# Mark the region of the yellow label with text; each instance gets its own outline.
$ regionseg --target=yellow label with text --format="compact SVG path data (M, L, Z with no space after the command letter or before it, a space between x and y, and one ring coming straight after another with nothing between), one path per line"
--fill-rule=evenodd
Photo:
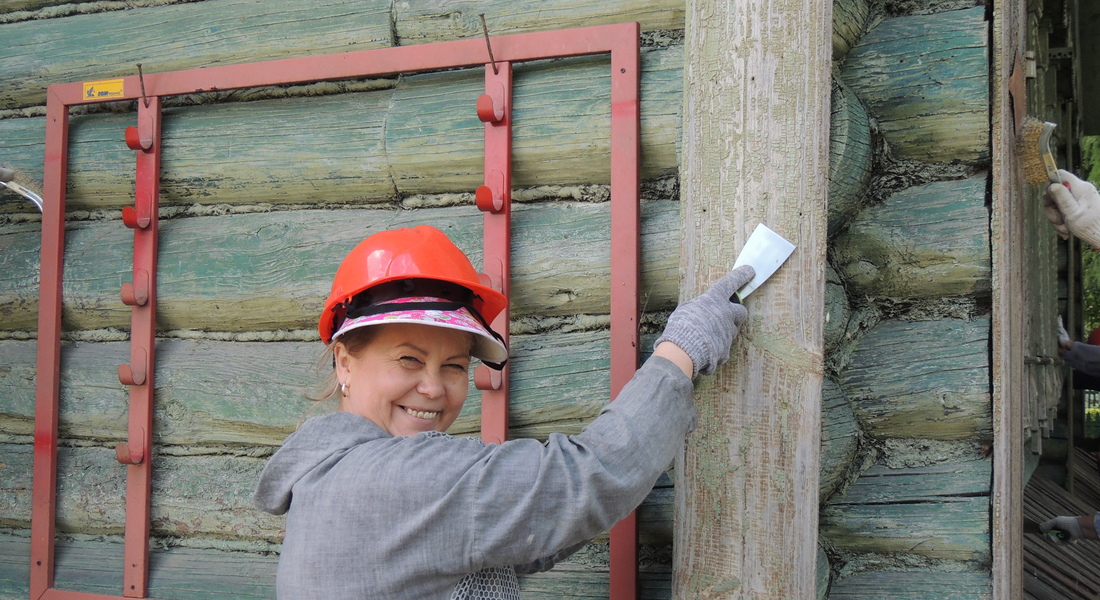
M100 99L119 98L124 96L124 79L113 79L111 80L103 80L83 83L83 92L85 100Z

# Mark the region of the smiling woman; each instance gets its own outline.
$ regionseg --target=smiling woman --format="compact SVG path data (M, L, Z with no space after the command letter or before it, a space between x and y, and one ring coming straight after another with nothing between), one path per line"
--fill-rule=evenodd
M692 376L712 371L728 358L730 345L748 314L733 294L755 276L751 266L736 268L701 296L674 310L652 356L607 408L582 432L571 437L553 433L545 443L528 438L487 445L479 440L446 435L466 401L471 360L477 358L494 370L504 368L509 350L488 324L508 305L505 296L481 284L468 258L438 229L422 226L373 234L351 251L338 269L318 325L320 337L332 351L334 370L330 394L339 394L338 411L306 421L267 463L252 499L264 511L288 516L275 585L281 600L362 598L519 600L518 574L545 571L638 507L696 424Z
M378 332L359 352L351 352L341 339L334 350L341 397L338 410L360 415L380 426L393 436L410 436L427 431L446 431L459 415L467 396L472 334L464 331L407 323L391 323L364 330Z

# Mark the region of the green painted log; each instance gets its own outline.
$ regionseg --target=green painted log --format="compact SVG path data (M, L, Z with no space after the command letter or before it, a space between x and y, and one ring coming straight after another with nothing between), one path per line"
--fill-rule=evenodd
M991 477L991 460L980 460L961 463L902 469L890 469L880 466L872 467L842 493L833 498L820 512L821 533L834 547L847 552L910 553L932 558L985 563L990 560L989 494Z
M400 45L418 44L483 37L482 21L479 15L483 14L489 35L503 35L636 21L640 23L643 30L682 30L684 26L684 3L673 0L618 0L614 2L595 3L584 0L541 0L534 2L517 2L512 0L429 0L425 1L395 3L394 17L396 37Z
M165 549L154 547L150 555L149 597L167 600L213 600L227 598L246 600L267 600L275 595L275 573L278 557L267 553L177 547ZM57 545L55 588L112 595L120 595L123 552L121 538L108 537L103 539L60 540ZM525 600L547 600L563 598L607 599L608 593L607 545L595 543L545 573L520 577L521 594ZM25 535L2 533L0 537L0 600L25 600L28 595L30 541ZM654 600L669 598L670 568L661 564L643 564L639 570L639 599Z
M254 509L251 496L266 460L231 454L218 454L183 456L153 452L152 532L154 536L279 542L283 534L285 519ZM98 447L61 447L58 451L57 528L69 533L112 535L123 533L125 524L126 467L117 462L113 446ZM33 447L28 444L0 444L4 460L0 467L0 527L25 528L30 524ZM640 540L647 544L665 545L671 543L673 488L663 487L654 489L638 510ZM606 541L606 534L596 538Z
M339 260L366 235L381 229L427 223L441 227L479 265L483 215L471 206L412 210L351 210L260 213L167 220L162 224L158 272L158 325L161 330L184 329L235 331L314 328ZM608 203L547 203L517 206L513 213L512 317L608 313L609 301L610 212ZM69 329L129 328L130 310L119 301L118 290L132 275L132 234L120 221L72 223L66 235L64 328ZM0 329L33 331L36 327L38 238L34 224L4 226L0 231ZM674 307L677 297L678 206L672 201L643 202L642 247L642 292L644 309L652 311Z
M985 165L989 160L989 34L984 5L972 8L933 14L888 18L869 31L846 55L841 76L876 118L883 134L896 155L929 162L958 162Z
M991 289L992 270L989 231L989 212L985 204L987 173L981 173L969 179L937 182L911 187L895 194L882 203L864 209L835 241L832 248L832 257L851 294L904 299L988 295Z
M939 571L931 572L926 570L896 571L890 570L859 573L833 583L829 596L830 600L986 600L992 597L992 584L989 571Z
M475 102L484 89L482 69L403 77L397 88L317 97L295 97L249 102L170 107L164 114L161 206L196 203L240 204L259 203L379 203L416 193L471 192L482 183L484 126L476 117ZM609 183L610 72L607 58L585 58L562 62L529 63L516 66L514 84L513 185L517 187ZM79 114L72 117L67 209L118 208L132 200L134 156L122 141L126 126L133 124L133 114ZM676 148L682 90L682 47L643 52L642 178L654 179L676 174ZM33 178L41 179L45 119L0 119L0 157Z
M819 469L819 502L825 502L843 482L857 454L860 433L859 424L849 401L837 384L830 379L823 380L822 397L822 417L821 450Z
M64 18L18 22L0 25L0 36L7 42L0 47L0 72L4 72L7 83L0 91L0 109L44 104L47 85L136 75L136 63L142 63L144 74L309 55L363 50L394 45L390 23L390 0L366 0L350 5L342 0L317 0L305 3L288 0L274 0L258 3L248 0L210 0L203 2L69 16Z
M323 364L313 370L322 349L320 342L229 342L162 339L156 348L154 443L185 446L248 445L278 445L307 415L332 410L329 402L316 407L302 396L315 390L329 367ZM512 336L510 419L511 436L545 438L550 432L577 433L598 414L611 397L608 376L609 335L607 329L588 332ZM85 440L119 440L126 436L128 392L117 380L117 365L128 361L129 345L125 342L65 344L62 349L61 428L64 437ZM33 435L35 356L36 341L0 341L0 429L11 434ZM480 394L471 384L468 402L451 433L468 434L480 431ZM644 336L643 344L652 344L652 336Z
M848 224L849 220L859 211L871 176L874 150L871 137L870 121L865 108L853 92L838 79L834 77L831 99L829 185L828 198L828 232L831 236Z
M858 341L848 366L842 373L838 382L847 394L866 435L878 438L920 438L944 440L970 440L989 439L992 434L989 380L989 350L990 321L987 316L968 321L953 319L913 322L889 320L881 322Z
M833 0L833 34L832 39L833 61L842 60L850 49L856 44L865 32L868 25L870 14L870 3L866 0Z

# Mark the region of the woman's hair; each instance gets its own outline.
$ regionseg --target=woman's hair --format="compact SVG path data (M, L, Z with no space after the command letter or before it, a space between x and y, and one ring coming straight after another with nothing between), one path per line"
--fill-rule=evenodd
M337 344L343 345L351 355L358 356L373 340L377 336L378 326L353 329L341 334L339 338L328 345L315 362L314 369L320 373L327 373L322 379L315 393L306 394L307 399L317 402L339 397L339 383L336 376L335 368L335 348Z

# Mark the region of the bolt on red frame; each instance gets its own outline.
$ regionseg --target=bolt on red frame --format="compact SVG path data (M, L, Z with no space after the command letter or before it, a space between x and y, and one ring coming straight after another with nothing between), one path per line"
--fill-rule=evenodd
M59 84L48 87L47 102L37 364L30 586L31 600L105 600L148 597L148 576L156 288L157 223L159 188L161 97L210 91L312 82L486 65L486 93L476 101L479 118L485 122L485 183L477 190L477 205L485 214L483 279L507 295L510 275L511 86L512 62L610 53L611 68L611 396L613 400L638 367L640 208L639 200L640 88L639 24L620 24L371 50L125 77L101 82ZM127 145L137 153L135 206L123 209L123 222L135 231L134 282L122 286L122 301L133 307L130 363L119 367L119 380L131 389L128 441L118 446L115 456L128 467L123 596L112 596L54 589L54 560L64 225L70 106L138 99L137 126L126 130ZM637 598L636 520L633 514L611 530L611 599L624 600ZM483 391L483 438L493 443L507 438L507 369L499 373L482 368L474 374L477 387ZM507 336L507 310L492 325ZM492 62L487 62L487 43L491 45Z

